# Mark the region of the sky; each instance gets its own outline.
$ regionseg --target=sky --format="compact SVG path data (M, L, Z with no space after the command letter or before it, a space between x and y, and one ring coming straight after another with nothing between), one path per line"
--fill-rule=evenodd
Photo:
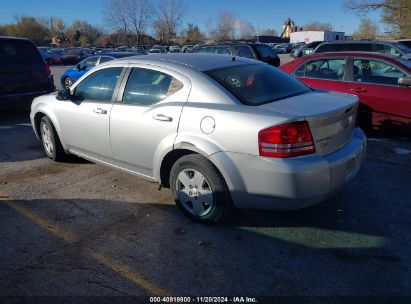
M206 31L209 25L217 16L220 11L228 11L236 15L239 19L249 21L257 30L274 29L281 34L283 22L289 17L299 26L316 21L324 23L330 21L335 31L344 31L348 35L352 34L358 27L360 18L352 12L344 8L344 0L217 0L181 0L186 6L186 13L182 25L191 23L199 26L201 30ZM54 17L61 17L68 25L75 19L85 20L94 25L105 27L103 14L102 10L107 0L71 0L67 2L52 0L0 0L0 24L13 23L16 16L31 16L47 18ZM366 16L379 24L379 14L375 12ZM380 25L380 31L385 30Z

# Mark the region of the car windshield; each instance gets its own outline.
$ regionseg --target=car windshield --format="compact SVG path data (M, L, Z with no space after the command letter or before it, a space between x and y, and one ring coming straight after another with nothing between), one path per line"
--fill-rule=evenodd
M79 49L68 49L70 50L66 50L65 54L68 55L79 55L81 54L81 50Z
M308 87L291 76L271 66L263 64L248 64L211 70L204 72L218 82L240 100L244 105L256 106L272 102L294 96L306 93L311 91Z
M401 63L401 64L406 66L407 67L411 69L411 60L409 59L407 60L402 58L398 58L397 61Z

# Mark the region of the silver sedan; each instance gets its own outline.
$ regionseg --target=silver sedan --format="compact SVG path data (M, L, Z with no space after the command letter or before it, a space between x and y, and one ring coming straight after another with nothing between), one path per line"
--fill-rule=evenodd
M223 220L233 208L276 209L299 209L328 199L357 174L365 156L365 135L356 125L358 101L356 96L314 90L279 70L266 64L248 59L216 55L194 54L155 54L142 57L131 57L102 64L88 72L69 89L36 98L31 107L31 120L35 133L42 140L46 155L56 161L63 161L71 154L160 183L164 187L170 187L177 205L190 218L204 222L215 222Z

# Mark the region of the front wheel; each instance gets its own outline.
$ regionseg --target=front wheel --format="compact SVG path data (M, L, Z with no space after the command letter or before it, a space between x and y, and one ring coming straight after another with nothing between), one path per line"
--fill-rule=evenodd
M44 116L41 120L40 125L40 134L44 149L47 157L55 161L61 161L66 159L67 155L64 150L60 141L57 133L52 123L48 117Z
M197 154L190 154L182 157L173 165L170 176L170 185L176 203L185 215L194 220L202 222L211 223L221 222L231 213L232 209L231 198L224 179L212 163L202 156Z
M66 88L70 88L72 86L73 82L71 78L70 77L66 77L64 80L64 87Z

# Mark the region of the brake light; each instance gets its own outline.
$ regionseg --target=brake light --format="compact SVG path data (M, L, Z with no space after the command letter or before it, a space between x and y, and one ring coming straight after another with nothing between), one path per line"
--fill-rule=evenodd
M258 135L259 151L260 156L282 158L305 155L315 153L315 148L309 125L307 121L286 123L266 129L260 131Z
M51 70L48 64L44 64L44 68L48 76L52 75L51 74Z

